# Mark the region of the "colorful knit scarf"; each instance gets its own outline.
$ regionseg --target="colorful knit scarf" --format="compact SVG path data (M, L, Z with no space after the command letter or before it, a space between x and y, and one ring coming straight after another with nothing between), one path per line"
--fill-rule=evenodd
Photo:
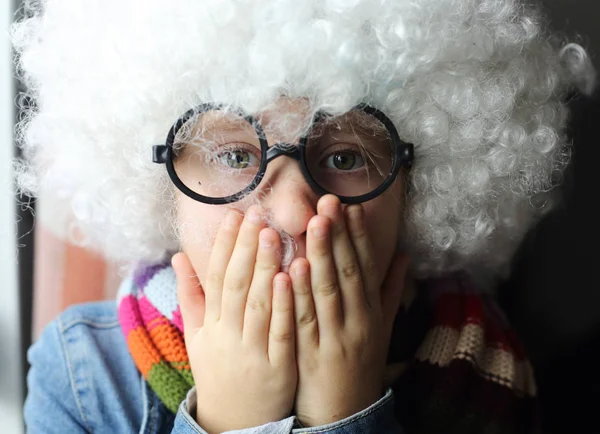
M535 433L540 431L536 388L531 367L516 336L491 297L476 292L467 278L460 273L446 278L420 282L414 299L403 303L395 323L388 364L400 373L390 382L394 391L397 418L408 434L452 433L469 434L488 434ZM183 338L183 324L177 301L175 272L168 263L140 266L121 286L119 293L119 318L134 362L148 383L166 407L174 413L194 384Z

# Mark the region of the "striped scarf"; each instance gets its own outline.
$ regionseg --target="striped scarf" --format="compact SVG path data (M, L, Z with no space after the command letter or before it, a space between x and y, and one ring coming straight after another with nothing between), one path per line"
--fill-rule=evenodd
M389 383L394 390L397 417L407 433L431 434L435 433L488 434L537 433L540 429L536 389L531 366L516 335L491 297L476 292L464 274L455 274L445 278L420 282L412 300L404 299L394 325L388 363ZM183 337L183 324L176 296L176 276L169 263L141 265L121 285L118 298L118 310L121 326L134 362L150 386L168 409L174 413L194 383Z

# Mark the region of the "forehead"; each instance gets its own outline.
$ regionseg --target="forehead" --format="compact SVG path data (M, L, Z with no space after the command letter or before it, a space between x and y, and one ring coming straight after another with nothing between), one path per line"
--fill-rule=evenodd
M307 100L299 98L295 99L280 98L275 102L273 106L255 115L265 130L276 130L293 132L304 129L311 125L316 113ZM334 125L345 128L347 127L357 131L365 130L379 130L383 125L374 117L359 109L354 109L337 116L327 116L321 119L321 124L330 125Z
M279 98L269 107L259 113L254 115L267 135L273 135L284 141L292 141L306 132L311 124L314 114L307 99L298 98L294 99L284 98Z
M286 119L300 121L300 120L309 121L312 119L313 111L307 99L303 98L279 98L262 111L253 115L260 121L263 126L267 126L281 123L286 121Z
M369 136L382 138L389 137L387 130L383 124L374 117L359 109L354 109L338 116L321 116L318 123L313 124L316 112L306 99L300 98L293 99L287 98L279 98L261 112L249 114L259 122L265 134L278 141L294 141L311 130L311 136L324 134L329 136L342 134L346 136L351 135ZM225 109L206 112L199 117L192 118L180 131L178 136L216 134L238 133L244 131L248 134L254 134L254 129L241 113Z
M310 125L313 118L313 114L308 103L305 99L297 99L279 98L262 111L255 113L247 113L239 112L228 107L222 110L216 110L204 112L199 116L192 117L185 126L195 131L199 128L205 129L218 130L223 132L244 129L252 129L250 123L245 119L245 115L249 115L261 123L261 127L265 130L291 131L301 129Z

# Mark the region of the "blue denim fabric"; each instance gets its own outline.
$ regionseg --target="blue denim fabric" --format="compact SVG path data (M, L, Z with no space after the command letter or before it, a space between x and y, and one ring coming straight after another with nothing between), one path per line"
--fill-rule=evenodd
M74 306L68 309L46 327L41 337L29 350L28 359L31 366L27 376L28 394L23 410L28 434L124 433L165 434L206 433L196 423L187 410L195 406L195 389L191 390L175 416L168 411L138 372L130 355L118 321L115 302L101 302ZM393 414L393 399L390 389L382 399L368 408L344 420L322 427L298 428L294 416L266 425L229 432L239 434L328 433L335 434L402 434L401 429Z

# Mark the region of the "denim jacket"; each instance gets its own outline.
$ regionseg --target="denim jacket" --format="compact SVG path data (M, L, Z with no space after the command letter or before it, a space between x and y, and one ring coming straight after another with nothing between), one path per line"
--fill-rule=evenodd
M28 359L31 366L27 376L28 394L23 410L28 434L123 433L171 434L207 433L194 421L195 389L190 390L187 397L181 404L176 415L168 411L138 371L131 357L117 317L115 302L100 302L74 306L68 309L46 327L40 338L29 350ZM283 420L256 427L233 431L228 433L247 434L327 433L334 434L399 434L403 432L394 416L392 391L388 389L384 397L363 411L335 423L318 427L300 428L294 415Z

